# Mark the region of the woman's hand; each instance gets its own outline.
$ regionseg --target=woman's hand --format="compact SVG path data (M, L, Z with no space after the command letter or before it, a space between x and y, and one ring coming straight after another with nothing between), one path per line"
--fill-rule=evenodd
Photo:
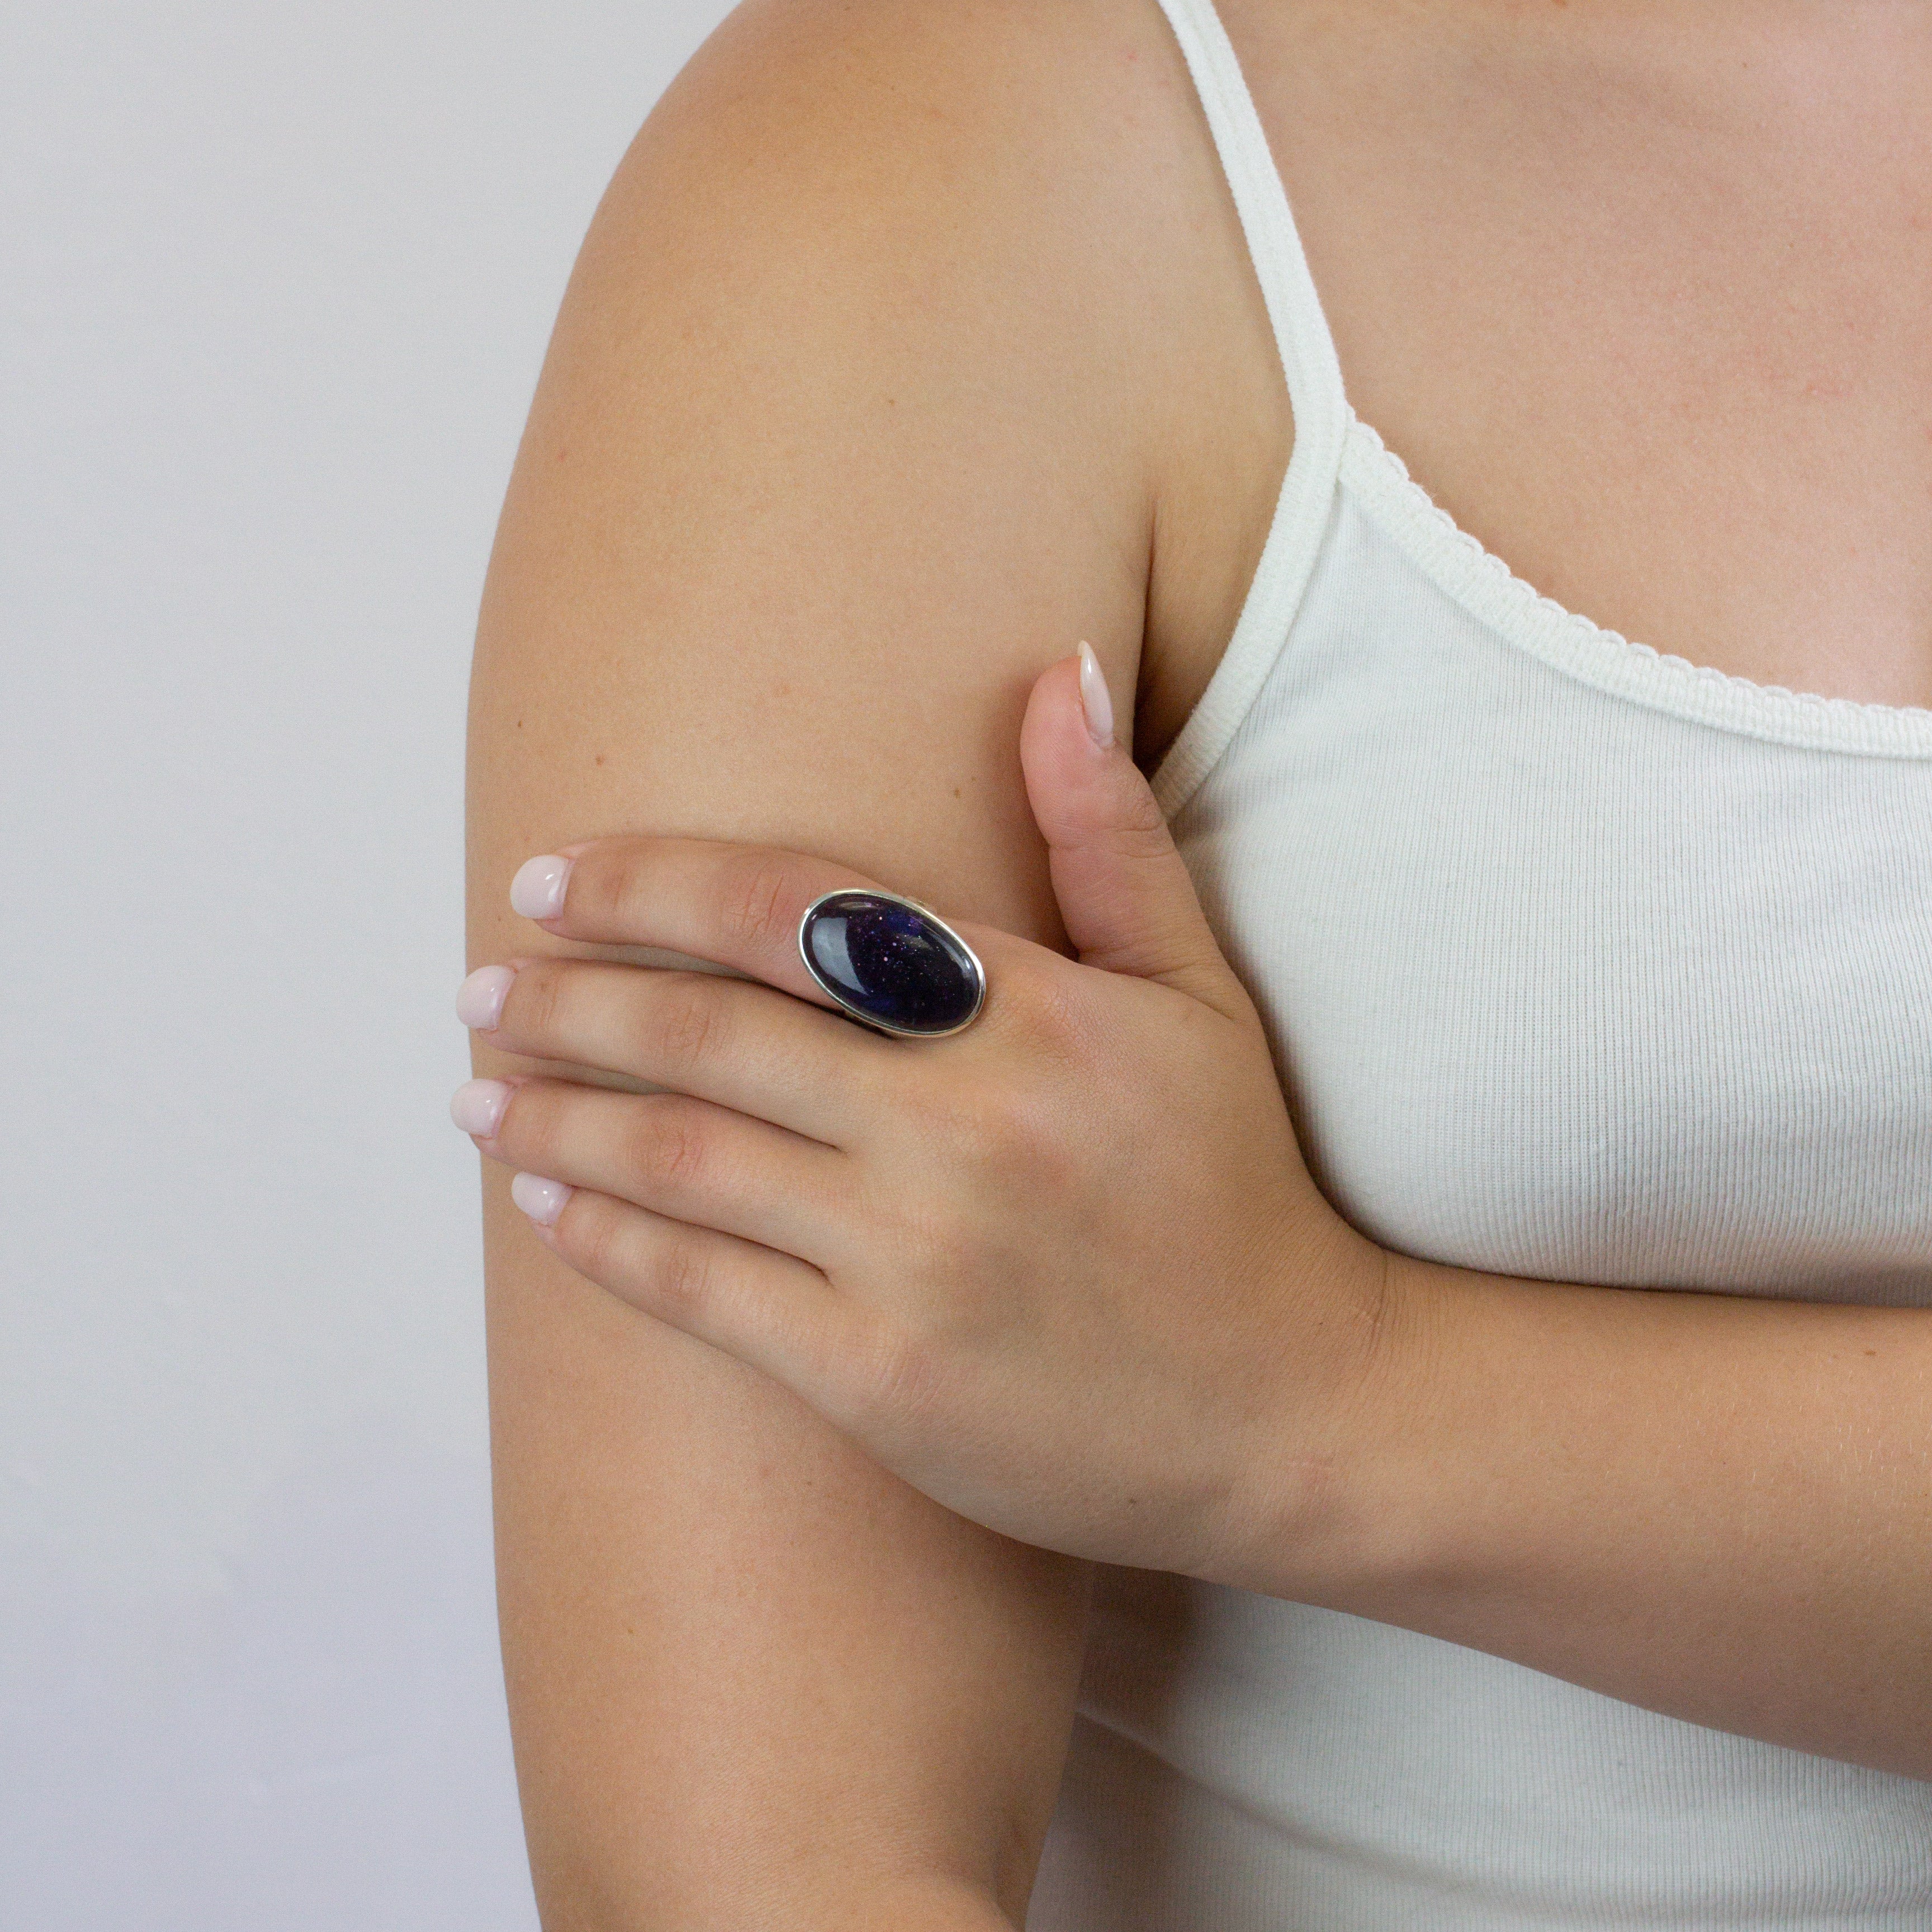
M514 1192L543 1240L592 1282L781 1381L898 1475L957 1512L1022 1540L1090 1558L1234 1582L1282 1574L1283 1550L1306 1549L1312 1575L1336 1535L1383 1345L1384 1255L1327 1205L1300 1157L1258 1016L1215 944L1148 786L1118 746L1098 668L1084 648L1035 685L1021 736L1026 782L1076 960L987 927L958 924L986 968L985 1008L963 1033L930 1041L882 1037L830 1010L799 957L796 936L804 907L827 890L877 884L821 860L772 849L677 838L607 838L524 867L513 896L553 934L577 940L672 949L751 977L550 958L484 968L464 983L458 1013L505 1051L651 1084L645 1094L550 1078L470 1082L453 1110L486 1155L520 1169Z

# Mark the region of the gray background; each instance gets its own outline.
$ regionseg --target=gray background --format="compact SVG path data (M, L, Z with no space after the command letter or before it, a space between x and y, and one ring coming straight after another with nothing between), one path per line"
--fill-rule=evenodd
M0 1917L7 1932L530 1932L535 1924L510 1772L491 1594L475 1156L444 1113L466 1057L450 1003L460 974L460 772L467 655L489 539L550 321L596 198L654 99L727 9L724 0L332 0L143 6L15 0L0 11L0 614L4 1108L0 1109Z

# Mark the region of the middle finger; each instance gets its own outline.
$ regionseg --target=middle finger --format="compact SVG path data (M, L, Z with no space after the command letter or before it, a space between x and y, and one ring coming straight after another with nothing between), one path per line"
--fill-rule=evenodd
M488 1018L489 992L501 991L488 1037L493 1047L532 1058L610 1071L724 1106L832 1145L848 1148L866 1124L878 1124L884 1076L893 1068L890 1045L836 1014L756 982L703 972L543 957L486 970L466 982L463 1005Z

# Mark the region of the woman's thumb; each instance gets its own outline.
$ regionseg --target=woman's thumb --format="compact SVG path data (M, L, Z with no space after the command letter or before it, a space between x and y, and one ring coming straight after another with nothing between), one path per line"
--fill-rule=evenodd
M1033 813L1049 848L1052 878L1065 928L1084 964L1168 985L1229 1013L1249 1004L1209 929L1192 882L1148 782L1114 736L1112 710L1103 674L1090 646L1083 642L1077 656L1057 662L1041 675L1031 691L1021 733L1022 764Z

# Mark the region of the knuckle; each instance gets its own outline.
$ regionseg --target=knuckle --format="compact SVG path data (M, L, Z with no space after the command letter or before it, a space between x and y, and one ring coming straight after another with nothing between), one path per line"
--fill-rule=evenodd
M712 1260L708 1245L668 1227L658 1230L649 1271L649 1291L661 1307L688 1316L704 1306L710 1298L712 1279Z
M710 1172L713 1158L712 1140L699 1109L679 1096L643 1096L630 1133L626 1153L627 1168L640 1180L681 1192L698 1186Z
M996 1090L988 1084L962 1079L931 1096L926 1117L927 1130L942 1146L947 1166L976 1162L999 1139L1002 1108Z
M556 1033L562 994L562 974L555 963L540 960L520 967L516 974L506 1006L505 1018L513 1024L517 1038L541 1042Z
M932 1340L903 1324L880 1323L850 1354L851 1381L845 1404L850 1422L884 1426L895 1432L932 1414L938 1408L944 1380L944 1351Z
M1034 1138L1030 1112L1024 1096L1011 1086L987 1084L973 1088L961 1096L951 1124L963 1144L962 1150L973 1168L1003 1173L1024 1167Z
M1145 786L1136 787L1122 813L1115 820L1114 829L1118 849L1132 856L1163 857L1172 848L1172 834L1166 819L1151 789Z
M608 1284L615 1278L618 1268L620 1236L623 1221L619 1204L607 1198L580 1190L574 1194L555 1228L555 1236L572 1265L593 1280Z
M1030 1092L1022 1096L1010 1125L1009 1152L1018 1174L1035 1198L1043 1195L1064 1199L1078 1184L1085 1170L1082 1151L1085 1139L1069 1137L1065 1116L1044 1095Z
M719 916L726 938L742 946L756 949L778 938L789 938L786 916L795 896L786 864L778 856L754 852L736 855L728 864L722 884Z
M572 865L568 885L568 912L573 921L601 928L621 917L637 898L640 866L635 847L626 839L596 842L580 854Z
M1030 1082L982 1086L953 1096L938 1124L949 1166L980 1213L988 1198L1011 1204L1022 1198L1035 1198L1075 1182L1080 1170L1078 1126L1070 1133L1070 1115L1052 1086Z
M653 1061L668 1069L688 1070L715 1060L723 1050L726 1022L715 990L704 974L667 975L656 988L655 1010L646 1021L646 1049Z
M1040 958L1020 952L1010 962L1003 962L1000 976L998 1012L1001 1028L1030 1058L1060 1066L1075 1058L1082 1050L1090 1030L1085 998L1077 969L1055 955Z

